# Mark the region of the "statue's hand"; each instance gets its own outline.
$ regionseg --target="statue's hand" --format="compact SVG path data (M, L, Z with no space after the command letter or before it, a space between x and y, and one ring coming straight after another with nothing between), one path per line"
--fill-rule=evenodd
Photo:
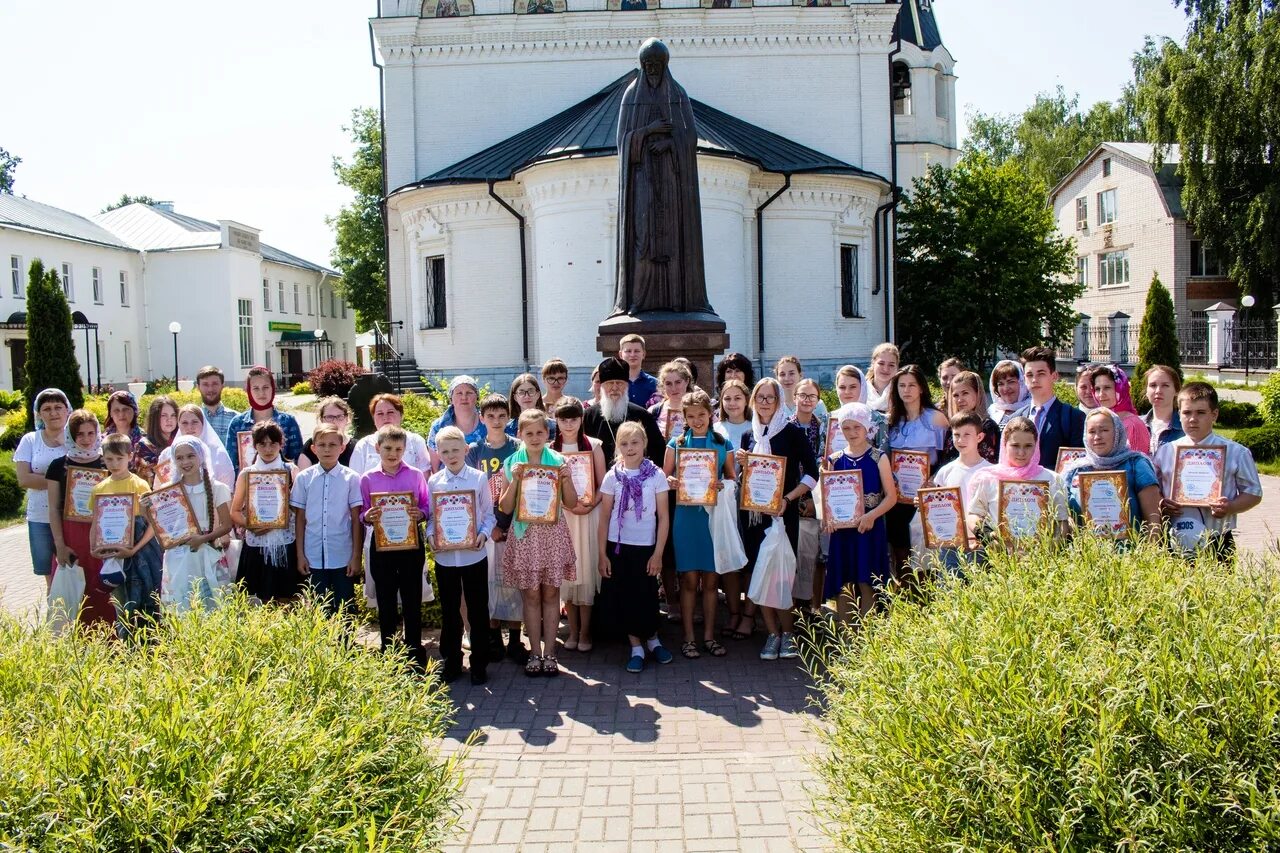
M671 122L664 120L658 120L651 123L648 127L648 133L652 135L670 134L673 130L673 126Z
M670 138L666 138L650 142L649 144L650 152L658 154L669 152L673 147L673 143Z

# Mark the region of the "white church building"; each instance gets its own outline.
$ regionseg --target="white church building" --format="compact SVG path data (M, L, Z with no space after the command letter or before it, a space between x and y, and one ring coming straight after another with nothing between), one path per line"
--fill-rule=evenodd
M572 389L581 390L596 353L596 327L611 311L615 293L617 200L615 135L619 100L637 67L637 49L647 37L661 38L671 50L671 73L692 98L699 134L698 158L708 296L731 337L730 347L768 366L785 353L801 357L808 373L827 377L839 363L865 362L874 344L893 338L892 223L893 186L906 187L932 163L953 164L958 155L954 61L941 42L930 0L793 5L786 0L383 0L371 28L382 79L392 331L395 347L427 374L469 371L501 387L514 374L556 356L570 364Z

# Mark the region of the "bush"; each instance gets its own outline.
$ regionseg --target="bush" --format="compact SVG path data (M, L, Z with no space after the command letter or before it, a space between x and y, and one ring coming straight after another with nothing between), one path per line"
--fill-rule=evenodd
M0 450L12 451L16 449L22 437L27 431L27 415L23 409L5 414L4 421L4 431L0 435Z
M24 394L20 391L6 391L0 390L0 410L8 411L25 410L25 399Z
M1264 421L1256 405L1246 402L1239 402L1232 400L1220 399L1219 410L1218 425L1229 428L1239 428L1258 427L1263 425Z
M435 403L428 397L412 393L407 393L402 396L404 411L403 428L418 433L425 438L428 434L432 423L441 416L443 409Z
M235 387L224 387L222 394L222 404L228 408L241 412L248 411L250 407L248 399L247 393L243 388Z
M83 390L72 332L71 313L57 269L45 270L41 260L35 259L29 266L26 312L27 335L25 399L34 400L39 391L49 388L60 388L67 396L73 409L83 404ZM34 413L24 405L27 430L34 429Z
M1267 461L1280 460L1280 426L1268 424L1262 427L1241 429L1235 433L1234 440L1249 449L1256 461Z
M1055 383L1055 394L1060 401L1072 407L1079 405L1079 398L1075 388L1074 380L1070 381L1061 380Z
M307 381L301 381L294 384L291 389L291 393L297 395L308 394L312 394L311 384Z
M829 727L822 733L829 750L819 766L825 787L815 811L832 817L831 831L842 848L870 851L979 850L1262 850L1274 844L1280 824L1280 657L1280 575L1275 570L1241 571L1205 560L1191 565L1157 545L1141 544L1122 557L1108 544L1090 537L1057 551L1041 546L1018 558L1001 555L969 585L942 593L925 608L894 604L887 618L873 618L863 635L845 640L823 681Z
M337 396L345 399L356 379L365 372L363 368L353 362L334 359L321 363L309 373L307 381L311 390L303 393L314 393L320 397Z
M26 492L19 485L15 468L6 465L0 468L0 517L12 517L19 513Z
M457 758L443 759L438 746L453 707L437 678L415 679L393 658L345 641L343 626L312 608L252 608L241 598L215 612L170 618L139 648L99 639L53 637L47 629L25 627L6 615L0 623L0 799L0 838L15 849L42 851L157 850L419 850L439 847L454 821L459 782Z
M1280 371L1272 373L1260 389L1261 399L1259 410L1265 421L1269 424L1280 426Z

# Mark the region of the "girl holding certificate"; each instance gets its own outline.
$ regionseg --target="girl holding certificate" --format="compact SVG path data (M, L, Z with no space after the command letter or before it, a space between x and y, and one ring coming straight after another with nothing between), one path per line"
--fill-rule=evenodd
M676 505L673 519L675 564L680 577L680 593L684 640L681 651L685 658L693 659L701 656L694 634L695 599L700 584L704 617L702 649L712 656L725 656L726 650L714 638L717 603L717 578L709 514L702 505ZM671 491L696 500L709 498L714 501L723 486L722 478L734 479L736 471L732 449L726 439L711 429L712 411L710 398L703 390L696 390L683 397L683 417L686 428L681 435L671 438L666 449L663 469ZM682 491L678 459L682 450L708 451L715 455L712 465L690 465ZM735 604L738 592L738 572L725 575L727 597Z
M888 419L889 442L891 450L905 450L928 453L930 468L936 468L939 452L943 446L944 435L949 426L946 416L933 405L925 372L918 365L912 364L904 367L896 373L889 387L890 401ZM887 534L892 556L891 569L896 577L907 583L913 577L908 564L911 546L910 525L916 513L915 503L896 503L888 512L886 519ZM912 493L907 490L906 495L911 498Z
M888 549L884 515L895 505L897 494L887 454L881 452L871 444L876 428L872 410L864 404L855 402L843 406L832 416L838 423L846 446L826 459L827 471L861 471L863 490L861 511L856 515L857 527L835 529L833 519L825 519L825 527L830 536L829 554L823 592L823 599L836 598L838 618L843 622L850 617L850 607L856 595L859 618L865 617L874 605L875 587L884 585L889 579Z
M752 432L744 438L745 448L736 452L736 465L742 469L748 453L781 456L785 461L781 499L782 509L781 514L787 538L794 554L798 545L800 519L798 501L816 485L819 472L817 463L804 432L789 421L782 405L782 387L776 379L760 379L753 390L750 402L753 411ZM763 660L797 658L799 653L792 634L794 615L793 610L761 607L762 615L770 636L760 654ZM749 514L743 537L744 548L748 557L747 572L752 570L772 518L755 512Z
M601 500L599 490L607 468L601 444L581 433L581 427L584 410L582 402L573 397L561 397L555 411L558 433L552 446L555 451L568 454L585 453L591 455L589 494L580 494L578 504L569 508L567 523L576 558L576 579L561 585L561 596L567 615L569 634L564 644L566 649L589 653L593 647L591 628L592 609L600 583L598 568L598 507Z
M504 469L507 483L500 500L500 510L515 514L503 558L503 576L505 585L522 590L524 605L524 620L532 651L525 668L527 676L557 676L559 671L555 650L559 618L561 585L576 580L577 560L562 506L578 506L578 497L562 456L548 447L549 427L546 414L532 407L521 413L518 422L518 437L524 446L505 460ZM526 466L556 469L554 482L526 477ZM545 521L521 520L542 517Z
M283 432L276 423L268 421L254 424L252 431L255 461L240 470L231 505L231 516L234 523L246 531L237 569L236 581L249 595L267 603L283 603L296 599L306 579L299 571L295 543L295 528L288 498L292 486L294 473L291 466L282 459ZM262 472L277 472L265 478L253 476Z
M93 487L106 478L106 470L100 454L100 426L95 414L81 408L71 413L67 420L64 438L65 455L50 463L45 474L48 484L48 518L59 565L65 565L74 560L82 567L85 578L85 595L79 614L79 622L84 625L100 624L115 625L116 612L110 591L99 581L103 561L92 554L90 502Z
M1150 537L1158 538L1161 527L1159 483L1153 464L1145 454L1129 447L1128 438L1119 416L1108 408L1096 408L1085 420L1085 458L1074 463L1064 472L1063 478L1071 511L1077 527L1081 526L1085 511L1083 506L1080 474L1105 471L1122 473L1125 477L1129 524L1133 535L1145 530Z
M838 401L841 406L856 402L868 403L868 386L863 371L855 365L843 365L835 373L835 389ZM884 413L872 409L873 425L873 443L883 454L889 450L887 425ZM827 432L828 444L824 452L827 456L843 449L843 437L837 424L834 429L829 424Z
M229 507L231 495L228 487L211 476L208 460L210 451L198 437L183 434L177 438L171 447L173 463L171 483L180 483L195 519L196 527L164 555L164 600L178 605L180 609L190 605L193 595L207 608L218 585L215 567L223 555L218 543L230 534L232 525Z
M1061 479L1052 471L1041 466L1038 435L1035 425L1029 418L1018 416L1007 422L1003 431L999 464L979 471L971 481L971 495L966 511L971 534L981 543L992 538L994 530L999 527L999 494L1001 482L1017 480L1048 483L1050 500L1047 509L1055 536L1064 536L1067 528L1068 508Z

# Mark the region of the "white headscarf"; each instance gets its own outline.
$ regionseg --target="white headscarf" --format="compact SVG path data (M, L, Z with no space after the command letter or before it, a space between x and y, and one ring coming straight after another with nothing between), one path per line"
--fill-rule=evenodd
M66 408L68 416L73 409L67 395L59 389L55 388L47 388L37 394L36 399L32 404L33 414L33 422L37 431L43 431L44 427L39 414L39 406L41 402L47 402L48 396L55 396L60 397Z
M892 377L882 391L876 391L864 373L864 394L860 401L866 403L871 409L887 414L893 383ZM874 369L867 372L874 376Z
M866 429L868 442L873 440L878 430L870 407L860 402L854 402L842 406L832 415L841 426L845 421L852 421L860 424Z
M233 491L235 484L235 470L222 440L210 424L201 406L200 414L203 427L199 439L203 445L205 452L202 456L205 466L209 470L211 477Z
M200 463L212 477L212 470L210 465L208 448L200 438L188 435L180 435L165 449L164 454L169 454L170 462L169 484L180 482L182 478L182 474L179 470L173 455L180 446L190 446L197 456Z
M767 425L760 421L758 413L752 405L752 414L751 427L754 443L753 453L762 454L772 454L770 439L785 426L788 420L783 403L781 386L775 379L767 378L756 384L758 389L762 383L767 382L773 386L777 399L777 407L770 421ZM750 399L754 399L754 390Z
M997 363L989 376L989 393L992 401L988 409L989 417L999 425L1017 410L1029 404L1031 397L1025 381L1023 368L1018 362L1006 359ZM995 371L1000 369L1004 365L1012 365L1017 372L1019 383L1019 395L1017 401L1011 404L1003 401L997 391L994 376Z
M837 374L844 371L852 371L856 373L860 382L860 388L858 400L855 402L866 404L868 401L868 385L865 374L861 369L854 365L845 365L838 369Z
M63 428L63 444L66 460L70 463L76 464L92 462L101 456L102 430L101 424L94 418L93 422L96 428L96 436L94 445L88 449L81 448L75 441L70 429L70 416Z

